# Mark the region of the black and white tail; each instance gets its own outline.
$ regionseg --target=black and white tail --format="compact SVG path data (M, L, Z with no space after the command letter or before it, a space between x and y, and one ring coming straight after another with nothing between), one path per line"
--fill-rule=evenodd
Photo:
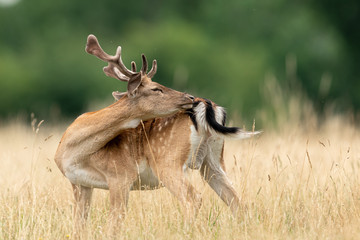
M209 100L201 98L196 98L193 108L188 112L197 131L206 131L215 134L237 139L245 139L261 133L261 131L244 131L243 129L236 127L225 127L226 117L226 113L224 108L215 104Z

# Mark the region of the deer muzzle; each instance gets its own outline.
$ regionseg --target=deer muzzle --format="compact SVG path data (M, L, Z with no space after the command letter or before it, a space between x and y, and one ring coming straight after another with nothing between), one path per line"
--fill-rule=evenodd
M182 109L191 109L193 107L194 99L195 99L194 96L187 94L185 94L185 103L184 103L180 105Z

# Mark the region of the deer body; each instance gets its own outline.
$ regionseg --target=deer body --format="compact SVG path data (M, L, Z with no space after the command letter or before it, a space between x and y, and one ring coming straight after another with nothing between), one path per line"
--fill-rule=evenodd
M74 209L75 233L82 229L88 214L93 188L110 189L110 226L116 226L119 220L123 218L128 199L130 190L153 189L164 186L173 194L189 209L198 210L201 204L201 196L185 177L184 173L188 168L200 170L202 176L236 215L240 205L239 198L226 176L223 157L224 137L246 138L259 132L245 132L238 128L231 128L225 127L225 110L208 100L194 97L165 87L151 80L157 68L155 59L152 68L148 74L146 57L142 54L143 64L140 72L136 72L136 67L133 61L131 71L125 67L121 59L121 47L117 49L116 55L110 56L102 50L95 36L89 35L87 44L86 51L107 62L108 66L104 68L104 72L109 76L128 82L128 89L126 93L113 92L113 96L119 101L99 111L84 114L79 117L68 127L59 144L55 157L55 161L63 174L68 178L72 185L76 204Z

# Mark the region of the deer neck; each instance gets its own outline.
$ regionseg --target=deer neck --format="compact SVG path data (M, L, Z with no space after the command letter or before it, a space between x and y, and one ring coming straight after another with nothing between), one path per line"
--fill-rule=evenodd
M129 101L127 97L124 97L112 105L95 112L86 113L78 117L69 127L66 131L60 143L59 147L63 146L68 149L74 149L77 153L85 156L93 154L103 147L123 131L130 128L135 128L139 125L141 120L143 119L141 114L133 110L137 108Z

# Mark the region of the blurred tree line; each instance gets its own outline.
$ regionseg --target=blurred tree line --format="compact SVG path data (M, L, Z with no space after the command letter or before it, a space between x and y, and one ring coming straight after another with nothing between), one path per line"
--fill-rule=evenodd
M145 53L149 61L155 58L158 62L158 72L153 79L164 85L210 99L251 119L255 117L255 109L266 106L267 101L263 96L263 86L267 76L272 75L285 86L300 86L312 98L319 112L330 102L336 101L341 108L360 108L359 32L358 28L360 3L355 0L342 2L333 0L293 1L278 0L268 1L172 0L103 1L65 0L59 1L37 0L0 0L0 116L4 117L22 112L34 112L44 118L72 117L89 109L92 104L104 101L109 105L112 90L126 91L126 84L105 76L101 70L105 63L84 52L87 35L91 33L96 35L105 51L113 55L118 45L123 46L122 57L128 68L132 59L141 64L140 54Z

